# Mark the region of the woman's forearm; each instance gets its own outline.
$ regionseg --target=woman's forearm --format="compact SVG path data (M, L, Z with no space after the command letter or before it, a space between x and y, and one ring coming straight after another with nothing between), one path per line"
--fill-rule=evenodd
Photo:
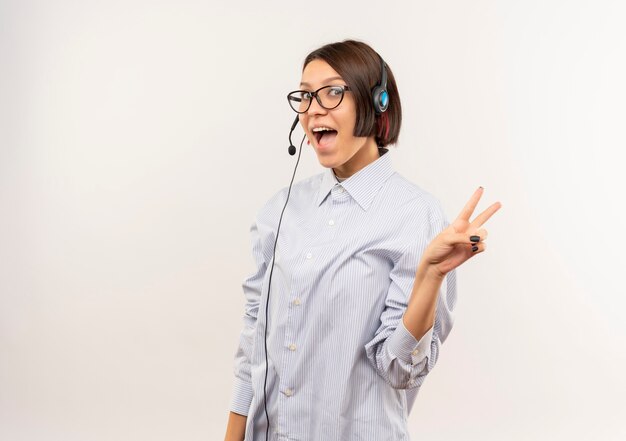
M230 411L225 438L225 441L243 441L245 436L245 429L246 425L247 417Z
M445 275L443 275L433 267L420 263L416 271L416 275L412 293L407 308L403 317L403 322L408 331L418 340L432 327L434 323L437 301L437 296Z

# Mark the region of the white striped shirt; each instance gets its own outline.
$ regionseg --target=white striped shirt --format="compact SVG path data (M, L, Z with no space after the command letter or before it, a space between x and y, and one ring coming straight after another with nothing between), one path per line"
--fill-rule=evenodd
M445 277L438 295L435 324L419 341L403 325L402 318L411 294L420 257L429 243L448 223L438 199L394 171L388 149L382 149L382 156L339 184L331 168L294 184L281 225L269 298L267 405L270 421L270 441L346 441L357 440L394 441L409 440L407 418L420 386L437 361L441 344L447 337L452 326L452 313L456 300L456 272L452 271ZM246 301L243 328L235 358L235 383L230 411L248 416L245 441L265 441L266 425L263 390L265 370L264 339L266 298L276 230L288 188L284 188L272 197L259 212L251 227L252 250L257 269L242 283Z

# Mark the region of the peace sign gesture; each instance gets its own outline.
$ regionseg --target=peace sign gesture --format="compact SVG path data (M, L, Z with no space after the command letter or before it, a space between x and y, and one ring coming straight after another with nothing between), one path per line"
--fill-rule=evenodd
M478 187L459 215L451 224L432 240L423 254L422 261L425 265L432 267L442 276L459 266L473 256L484 251L486 246L484 242L487 236L487 231L481 227L501 206L501 202L495 202L470 222L470 217L474 211L484 191L483 187Z

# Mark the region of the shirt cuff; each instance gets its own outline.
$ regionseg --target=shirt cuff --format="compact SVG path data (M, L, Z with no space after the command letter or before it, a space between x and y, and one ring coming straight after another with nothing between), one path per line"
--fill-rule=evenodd
M430 357L430 351L433 334L434 326L429 329L418 341L406 328L402 319L401 319L393 334L388 338L388 349L390 353L406 363L410 363L416 365L423 361L425 358Z
M230 409L231 411L240 415L247 416L253 397L253 389L251 384L236 377L231 401Z

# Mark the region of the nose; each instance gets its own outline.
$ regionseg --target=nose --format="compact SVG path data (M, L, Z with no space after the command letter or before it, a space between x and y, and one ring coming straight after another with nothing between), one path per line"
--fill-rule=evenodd
M309 115L324 114L328 111L322 107L318 101L317 97L313 97L309 108L307 111L308 116Z

